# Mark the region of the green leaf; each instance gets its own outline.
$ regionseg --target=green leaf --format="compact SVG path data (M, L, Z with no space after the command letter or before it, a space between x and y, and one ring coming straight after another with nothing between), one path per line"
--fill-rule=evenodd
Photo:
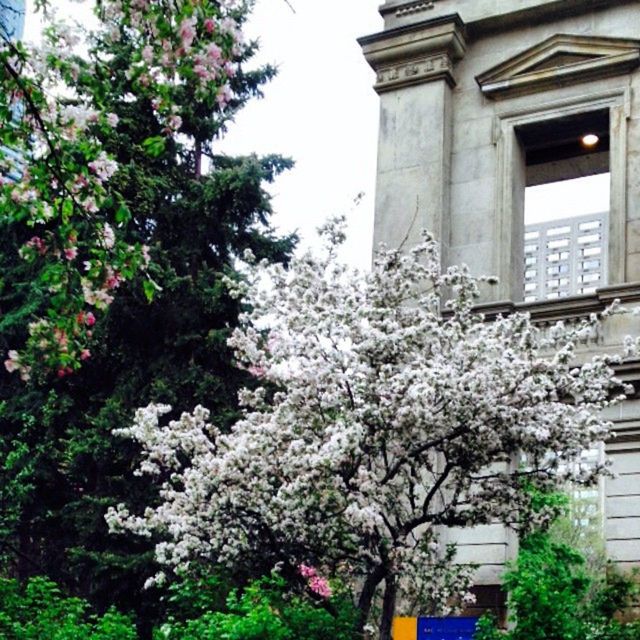
M160 136L152 136L144 140L142 144L145 150L146 154L153 158L158 157L164 153L165 149L166 141L164 137Z
M131 218L131 213L128 207L124 203L120 203L120 204L115 214L115 219L116 223L121 224L128 222Z
M152 302L154 298L156 291L156 285L146 278L143 282L143 288L145 296L148 302Z
M68 222L69 218L73 215L73 201L68 198L63 201L62 210L62 219L64 223Z

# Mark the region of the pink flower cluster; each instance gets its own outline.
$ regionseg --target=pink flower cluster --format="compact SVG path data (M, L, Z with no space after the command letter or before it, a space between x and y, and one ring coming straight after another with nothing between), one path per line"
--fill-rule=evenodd
M323 599L329 599L332 595L332 590L327 579L322 577L317 574L317 570L313 567L301 563L298 568L300 575L307 580L307 585L310 590L311 591Z
M239 23L232 15L238 4L233 1L223 0L218 3L218 11L213 12L198 0L179 0L172 5L161 0L153 3L118 0L108 0L105 4L104 17L115 25L128 25L149 35L128 72L128 77L154 99L154 107L165 123L165 135L174 135L182 124L167 97L167 87L195 79L201 97L209 96L222 108L226 107L232 98L232 92L228 81L236 74L237 65L232 61L242 53L243 39ZM170 33L162 32L159 25L168 23L173 27ZM112 36L118 38L119 27L112 30Z
M11 350L7 353L8 357L4 362L5 369L10 373L18 371L21 378L25 382L29 380L30 376L30 367L27 366L21 363L19 353L15 350Z
M36 251L39 255L43 256L47 252L47 248L46 244L43 239L38 236L33 236L26 244L25 246L30 248Z

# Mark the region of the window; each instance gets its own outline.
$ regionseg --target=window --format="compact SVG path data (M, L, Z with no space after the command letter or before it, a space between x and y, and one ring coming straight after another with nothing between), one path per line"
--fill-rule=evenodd
M608 283L607 260L610 192L609 153L609 116L608 109L530 124L517 129L518 140L523 149L525 161L524 246L524 300L528 302L589 294Z

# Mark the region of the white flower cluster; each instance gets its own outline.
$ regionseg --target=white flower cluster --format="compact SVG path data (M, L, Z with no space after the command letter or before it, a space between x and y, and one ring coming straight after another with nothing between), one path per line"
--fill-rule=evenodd
M236 294L245 295L250 311L230 341L242 366L257 373L266 386L241 393L245 414L228 435L209 425L203 408L160 427L159 418L169 408L152 406L138 412L134 425L125 432L142 445L144 459L139 472L165 475L161 504L136 517L121 505L107 515L111 528L161 536L158 560L182 568L197 557L234 566L259 560L309 563L350 578L362 588L361 608L366 610L379 583L395 584L413 597L422 593L433 610L443 610L452 595L452 578L435 580L438 559L452 559L436 543L439 526L472 526L497 520L517 524L531 497L524 487L552 488L581 472L570 462L607 435L611 425L601 417L601 409L620 400L623 388L611 369L616 359L599 356L583 366L575 367L574 347L598 320L593 318L578 327L541 331L522 313L487 321L473 310L480 282L463 267L441 270L438 244L428 237L409 254L381 249L370 274L362 274L335 263L333 248L320 260L306 254L286 268L270 266L271 287L257 286L266 265L249 265L249 284L235 283ZM328 226L326 236L339 238L340 226ZM462 573L456 589L468 584L468 573Z

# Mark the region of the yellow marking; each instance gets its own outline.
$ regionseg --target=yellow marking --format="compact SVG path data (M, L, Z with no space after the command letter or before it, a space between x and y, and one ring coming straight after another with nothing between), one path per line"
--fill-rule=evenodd
M417 640L417 618L399 617L395 617L393 623L392 636L393 640Z

